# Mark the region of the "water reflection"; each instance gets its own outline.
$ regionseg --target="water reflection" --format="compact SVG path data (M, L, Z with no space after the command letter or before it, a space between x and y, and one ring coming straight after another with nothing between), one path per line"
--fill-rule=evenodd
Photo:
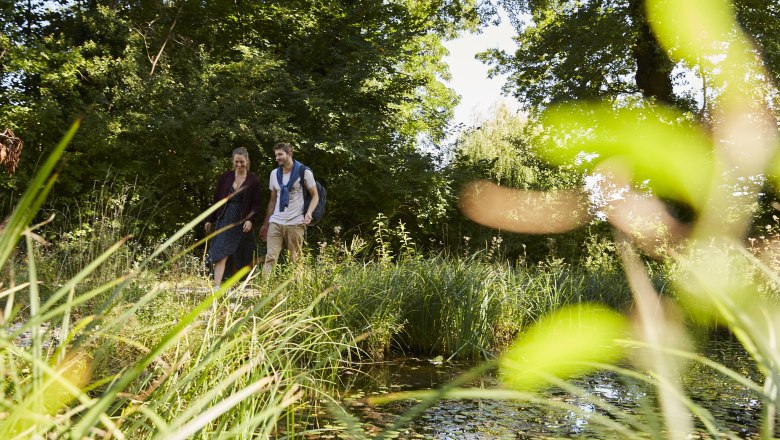
M563 402L576 407L575 411L527 402L494 400L442 400L427 410L400 434L399 438L468 439L515 439L561 437L613 438L620 437L593 420L595 415L605 416L626 426L634 423L647 432L660 432L661 421L656 413L655 391L643 382L627 378L612 372L601 372L576 381L576 385L586 392L582 395L575 395L556 388L546 391L543 397L551 402ZM368 405L363 397L402 390L434 389L446 384L470 368L473 364L449 362L440 363L418 358L405 358L389 362L362 366L349 383L343 401L346 408L363 422L369 435L387 427L400 415L413 406L416 402L396 402L383 405ZM759 396L708 368L691 363L683 378L683 384L693 401L712 413L722 431L730 431L741 438L758 438L762 407ZM739 344L733 338L721 337L704 341L705 355L756 381L760 381L760 376ZM468 386L489 390L500 389L500 383L493 371ZM619 409L613 413L600 402L604 402ZM708 438L702 427L702 438Z

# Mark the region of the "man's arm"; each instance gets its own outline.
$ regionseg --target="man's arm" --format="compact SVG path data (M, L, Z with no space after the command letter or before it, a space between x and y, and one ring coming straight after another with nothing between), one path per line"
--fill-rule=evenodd
M269 225L270 218L273 214L275 209L277 197L277 189L272 189L268 204L265 218L262 226L260 232L261 237L265 240L267 237L267 233Z
M312 220L312 215L314 210L318 204L319 196L317 189L316 184L308 188L307 189L311 197L308 209L304 216L303 224L308 225Z

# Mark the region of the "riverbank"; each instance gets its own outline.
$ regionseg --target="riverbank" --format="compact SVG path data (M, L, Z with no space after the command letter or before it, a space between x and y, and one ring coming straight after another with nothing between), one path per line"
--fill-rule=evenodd
M135 253L120 241L89 261L74 253L75 261L56 258L61 255L30 243L24 260L12 260L17 286L3 292L7 299L5 332L0 334L6 375L15 391L7 401L12 416L0 422L0 433L10 438L30 432L74 433L89 437L107 434L145 438L197 432L212 439L249 432L262 436L296 435L318 426L322 412L352 405L341 393L351 375L361 374L358 365L413 355L436 365L495 360L516 340L553 312L568 306L597 303L628 317L634 300L626 276L616 264L572 264L553 258L537 264L510 264L485 253L457 256L439 254L427 256L409 247L395 254L351 254L345 243L335 250L322 245L319 254L308 254L300 268L283 263L270 280L263 280L255 272L238 274L217 292L209 287L209 277L189 248L177 247L170 240L151 252ZM647 265L648 279L664 297L675 273L655 263ZM370 432L381 428L369 420L363 420ZM512 399L527 399L530 393L514 393ZM649 390L659 385L650 376ZM35 414L41 417L27 419L21 414ZM58 340L48 330L58 330ZM26 344L15 343L23 335Z
M418 354L447 361L455 359L487 359L496 356L527 325L552 310L569 303L602 300L620 308L629 302L628 289L610 277L589 275L583 271L562 266L511 267L475 258L407 257L384 261L311 261L293 274L291 266L281 267L277 275L267 283L253 274L216 293L208 287L208 277L198 272L187 273L186 266L169 265L166 273L155 269L114 279L77 274L74 279L40 280L39 289L16 297L3 334L5 366L13 367L17 399L10 403L47 416L36 420L15 416L1 424L2 432L13 438L31 428L72 432L79 423L87 437L105 430L141 438L198 428L205 437L220 437L236 431L272 434L289 422L291 427L313 402L329 401L344 372L353 370L356 362L371 362L404 354ZM18 266L15 273L21 278L48 274L47 265L63 263L40 259L32 266ZM70 371L69 387L57 387L56 371ZM59 395L37 406L35 395ZM82 401L81 412L67 411L76 401ZM218 405L220 412L203 412Z

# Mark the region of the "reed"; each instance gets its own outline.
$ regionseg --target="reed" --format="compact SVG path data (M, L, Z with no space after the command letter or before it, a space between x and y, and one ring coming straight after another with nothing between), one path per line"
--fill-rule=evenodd
M330 291L316 308L318 314L326 316L331 324L349 328L355 334L365 335L361 346L368 357L378 360L392 354L403 354L464 359L490 359L497 355L522 329L542 316L567 304L585 301L598 301L625 308L630 301L630 292L625 279L619 271L604 275L559 262L554 262L533 267L511 266L482 260L480 255L465 257L438 255L421 259L418 251L414 257L402 258L390 262L379 259L361 263L351 260L340 262L329 260L301 268L296 283L296 292L304 296L291 300L301 305L319 292Z
M29 226L55 180L50 173L79 124L75 125L45 162L17 206L0 237L0 269L10 268L19 242L24 252L26 281L18 283L15 277L5 278L0 286L4 306L0 324L0 373L4 391L0 396L0 437L7 439L40 438L163 438L268 436L281 429L291 434L306 428L296 421L301 408L326 397L345 356L353 349L353 338L347 329L323 325L324 319L312 313L316 298L294 312L283 308L285 283L257 298L246 289L251 279L239 284L246 270L237 273L217 291L171 289L169 285L153 282L191 251L192 245L175 254L174 245L220 204L216 205L127 267L111 263L126 244L123 238L95 254L80 268L73 262L70 277L47 279L48 274L39 272L41 252L32 239L37 226Z
M742 388L762 408L760 426L750 426L757 439L777 438L780 373L779 328L780 317L778 260L780 237L763 235L745 243L765 177L776 185L780 179L776 119L766 102L777 87L769 83L757 50L741 31L733 6L729 1L709 2L694 0L684 3L650 0L645 4L649 24L660 45L676 62L702 69L717 96L708 125L689 124L690 116L652 102L627 107L615 102L569 104L547 109L540 119L545 134L540 152L553 164L577 165L585 172L597 173L628 192L604 211L615 230L616 248L632 297L630 314L587 304L572 305L546 315L532 325L497 360L504 387L501 391L463 388L463 380L439 390L399 393L372 400L377 403L400 399L418 399L418 404L380 435L386 439L439 398L510 399L563 408L601 426L607 438L740 438L680 386L686 369L705 368L728 385ZM573 221L558 228L562 233L583 222L570 214L581 207L570 204L564 194L552 192L543 196L529 191L513 191L484 182L476 184L460 204L474 209L467 214L476 221L504 230L527 233L549 233L547 220L557 214ZM688 326L702 324L724 328L738 339L761 375L755 377L728 368L695 352ZM598 370L612 370L628 380L649 384L653 390L635 411L612 408L575 384L576 378ZM561 272L549 278L538 278L536 289L550 293L536 308L598 293L599 279L594 286ZM559 388L571 395L589 397L598 409L587 415L573 405L541 400L540 389ZM682 224L668 213L662 198L684 201L697 213L691 224ZM643 255L667 260L663 278L648 264ZM534 201L536 209L520 219L518 201ZM571 286L574 296L547 286ZM547 197L561 202L558 207L542 203ZM593 162L579 160L584 153L594 156Z

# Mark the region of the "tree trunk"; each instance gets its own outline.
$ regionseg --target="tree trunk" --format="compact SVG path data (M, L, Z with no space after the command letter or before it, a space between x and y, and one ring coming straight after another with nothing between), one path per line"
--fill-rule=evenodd
M637 38L632 49L632 54L636 62L637 68L635 79L638 87L646 98L653 98L660 102L672 105L676 103L672 82L672 74L673 64L653 34L647 19L645 0L630 0L629 5L631 18L637 29Z

